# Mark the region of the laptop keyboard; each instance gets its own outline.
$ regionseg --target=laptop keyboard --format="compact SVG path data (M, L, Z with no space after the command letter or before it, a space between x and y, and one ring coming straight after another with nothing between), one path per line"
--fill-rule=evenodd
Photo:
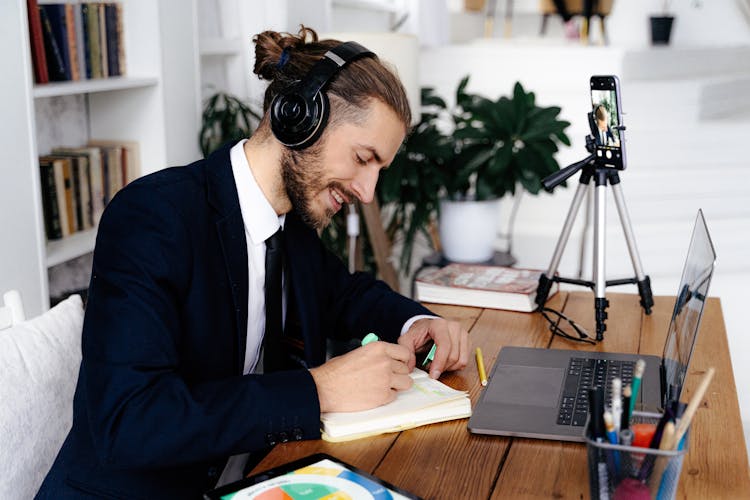
M605 387L605 400L609 406L611 400L611 380L616 377L621 379L623 388L632 382L635 362L612 360L574 357L570 359L564 385L557 422L558 425L584 426L588 415L588 389L597 386Z

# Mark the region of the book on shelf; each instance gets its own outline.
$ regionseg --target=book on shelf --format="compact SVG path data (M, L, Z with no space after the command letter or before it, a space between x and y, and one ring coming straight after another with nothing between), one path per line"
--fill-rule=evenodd
M441 268L430 268L421 272L416 278L415 289L417 300L427 302L530 312L536 309L535 299L538 281L542 271L536 270L474 264L453 263ZM553 283L550 296L558 291L557 283Z
M66 42L69 56L70 80L77 81L81 79L79 68L76 26L75 17L76 6L72 4L68 3L64 5L64 11Z
M63 237L60 214L60 209L58 202L53 161L43 157L40 160L40 176L41 184L42 204L46 235L48 240L55 240Z
M39 4L42 11L46 16L49 22L51 33L45 32L45 36L49 34L51 36L54 43L58 48L61 60L59 62L62 68L62 75L56 76L62 76L61 80L66 81L72 80L70 52L70 47L68 41L66 14L66 4L59 3L55 4Z
M29 26L29 34L34 72L35 82L38 84L48 83L49 79L42 28L42 24L41 17L37 0L27 0L27 11Z
M49 81L65 81L65 67L62 53L55 36L52 23L47 11L40 4L39 9L45 53L46 63Z
M120 76L125 74L125 58L123 36L122 4L118 2L52 2L36 0L27 0L30 38L36 83L46 83L50 81L71 81L112 76Z
M398 392L395 399L390 403L369 410L353 412L331 412L321 414L321 432L324 440L336 442L352 440L385 433L401 431L433 423L463 418L471 417L471 405L467 392L453 389L437 380L431 379L425 371L415 368L410 375L413 381L412 387L405 391Z

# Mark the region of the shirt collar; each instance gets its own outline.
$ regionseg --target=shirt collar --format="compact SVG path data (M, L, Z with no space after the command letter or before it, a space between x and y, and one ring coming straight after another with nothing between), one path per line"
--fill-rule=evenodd
M243 139L230 149L230 160L238 194L239 202L245 230L254 246L260 244L284 226L285 214L278 216L263 193L253 174L244 151L244 145L247 139Z

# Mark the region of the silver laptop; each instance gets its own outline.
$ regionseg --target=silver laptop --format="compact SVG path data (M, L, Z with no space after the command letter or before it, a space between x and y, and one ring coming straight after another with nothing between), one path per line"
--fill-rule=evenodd
M641 355L534 348L504 347L500 352L489 379L489 383L481 395L468 424L469 430L474 433L571 441L583 441L583 429L588 411L586 396L589 387L603 384L615 377L620 377L625 385L632 378L635 362L644 358L646 366L635 408L653 411L664 409L669 402L679 399L698 331L715 263L716 256L702 212L699 210L696 219L662 357Z

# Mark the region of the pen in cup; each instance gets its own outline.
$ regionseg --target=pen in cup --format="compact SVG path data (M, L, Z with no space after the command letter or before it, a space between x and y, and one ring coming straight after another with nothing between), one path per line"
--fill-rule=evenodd
M645 371L645 360L639 359L636 363L632 385L632 392L628 414L629 412L629 417L632 416L635 406L637 400L642 378Z
M623 409L621 417L620 426L620 431L625 430L629 428L630 416L629 411L632 392L632 387L628 383L623 389L622 407Z
M611 409L614 429L616 433L619 432L621 424L622 408L622 382L620 378L613 378L611 384Z

